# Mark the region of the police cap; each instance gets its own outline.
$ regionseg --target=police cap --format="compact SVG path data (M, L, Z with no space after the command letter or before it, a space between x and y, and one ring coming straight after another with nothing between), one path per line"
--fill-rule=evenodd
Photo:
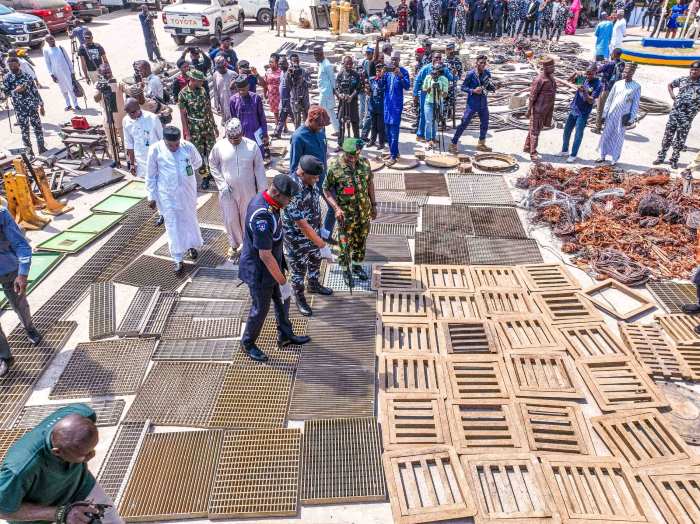
M323 164L320 160L315 157L311 155L305 155L300 158L299 165L304 172L310 175L316 176L320 176L323 172Z
M299 190L299 188L295 181L291 179L288 175L282 174L277 174L274 178L272 183L279 193L290 198L297 194Z
M690 65L690 69L700 69L700 61L695 61Z

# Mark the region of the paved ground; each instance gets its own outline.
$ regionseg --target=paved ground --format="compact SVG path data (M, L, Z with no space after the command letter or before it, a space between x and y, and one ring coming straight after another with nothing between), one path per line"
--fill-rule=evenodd
M100 18L90 25L97 43L104 45L116 77L129 76L132 62L145 56L141 31L136 14L128 11L119 11ZM341 506L303 507L298 519L270 519L276 522L358 523L386 523L392 521L389 503ZM646 170L655 156L667 117L646 117L628 136L620 166L634 170ZM267 62L268 55L284 42L266 27L249 25L242 34L234 35L235 47L239 57L247 59L260 68ZM84 300L69 318L78 320L80 325L62 353L57 357L29 400L30 404L45 403L50 389L65 365L75 344L88 339L87 318L90 300ZM49 88L41 91L47 105L47 113L44 122L48 146L59 145L58 124L72 116L63 111L63 98L46 73L40 53L35 51L32 56L36 63L41 83ZM116 188L112 187L90 194L74 193L69 197L75 207L74 212L57 218L42 231L29 233L28 237L35 244L85 217L92 205ZM106 237L63 264L30 295L30 303L35 309L49 297L105 242ZM670 101L665 85L674 78L686 74L685 70L642 66L636 73L644 94ZM495 150L514 154L521 162L520 172L509 176L510 182L527 171L529 163L521 154L525 131L508 131L489 135L489 141ZM561 150L561 130L552 130L542 134L540 150L547 161L559 161L558 157L550 156ZM561 260L561 253L555 248L549 233L541 229L533 229L530 233L542 243L545 261ZM13 126L14 134L9 134L5 113L0 118L0 145L11 147L21 145L18 129ZM115 428L102 428L98 454L91 464L91 470L97 471L112 438ZM587 131L580 154L586 165L597 157L595 149L599 137ZM690 150L681 156L681 166L689 161L700 146L700 119L696 119L688 144ZM134 289L117 284L117 319L122 317ZM159 34L163 54L167 59L176 61L181 51L165 33ZM579 42L591 56L594 40L591 33L567 38ZM92 88L88 86L88 109L84 112L89 119L100 120L97 105L91 100ZM411 154L415 143L411 135L402 133L402 153ZM11 312L0 319L3 329L9 332L18 321ZM468 132L462 142L471 151L476 137ZM313 32L296 29L290 32L291 37L310 36ZM591 279L578 270L576 274L583 284L590 285ZM64 34L57 40L69 50L70 44ZM163 242L157 241L150 253Z

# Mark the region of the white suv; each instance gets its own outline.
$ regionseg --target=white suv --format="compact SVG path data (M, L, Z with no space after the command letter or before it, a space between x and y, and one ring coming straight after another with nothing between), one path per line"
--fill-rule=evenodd
M254 18L259 24L270 25L272 14L268 0L239 0L241 8L242 8L247 18Z
M180 2L166 6L162 11L162 19L165 31L171 35L177 45L183 45L187 37L204 38L215 36L220 39L224 33L235 32L241 32L244 27L245 12L238 4L238 0L181 0Z

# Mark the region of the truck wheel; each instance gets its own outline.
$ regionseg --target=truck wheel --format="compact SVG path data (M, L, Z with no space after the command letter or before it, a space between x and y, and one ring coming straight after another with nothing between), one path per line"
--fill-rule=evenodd
M186 41L186 37L181 35L173 35L172 37L175 43L179 46L184 45Z
M238 22L238 26L235 31L235 33L239 33L243 32L244 28L245 21L245 17L244 13L240 13L239 15Z
M271 11L269 9L263 8L264 9L260 9L257 15L256 19L259 24L269 26L271 21L272 15Z
M215 36L217 40L221 41L223 33L223 30L222 23L220 20L216 22L215 29Z

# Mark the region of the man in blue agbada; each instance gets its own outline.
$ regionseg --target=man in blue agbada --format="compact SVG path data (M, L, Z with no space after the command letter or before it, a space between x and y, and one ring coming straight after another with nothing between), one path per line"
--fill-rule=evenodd
M418 142L424 142L426 122L425 117L425 103L426 93L422 91L422 86L425 78L432 74L433 69L444 69L443 74L451 83L454 79L454 77L449 69L444 67L441 53L435 52L432 55L432 63L424 66L420 71L414 82L413 93L414 100L419 102L418 128L416 134Z
M385 84L384 95L384 120L385 132L389 146L390 159L385 162L387 166L393 165L399 156L399 130L401 121L403 106L403 91L410 89L410 79L408 71L404 68L400 66L400 51L393 51L391 61L393 68L384 73L384 80Z

